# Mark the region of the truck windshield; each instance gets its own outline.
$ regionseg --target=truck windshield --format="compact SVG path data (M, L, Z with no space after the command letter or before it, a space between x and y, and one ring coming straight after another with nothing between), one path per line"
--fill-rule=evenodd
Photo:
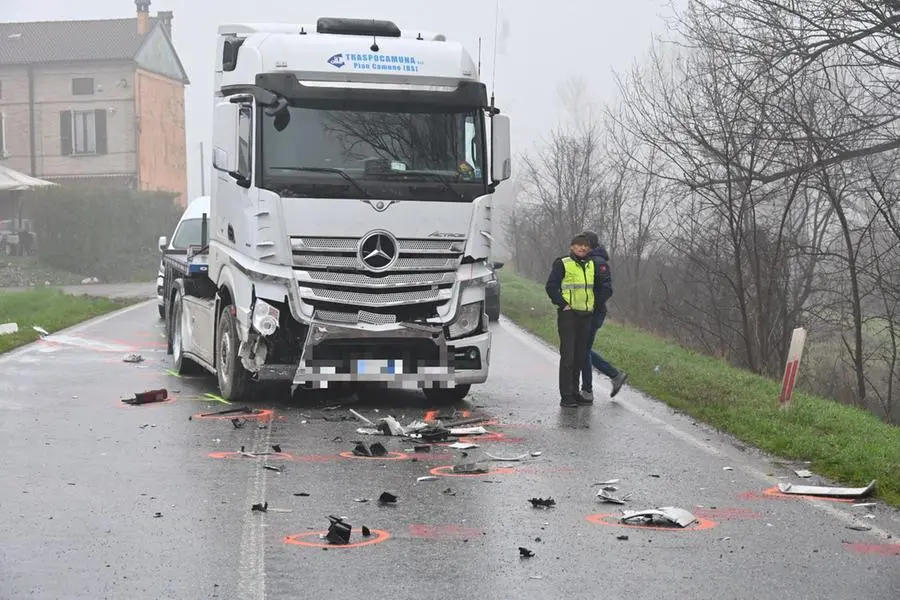
M174 234L171 244L172 249L185 250L190 245L199 245L202 240L202 218L188 219L181 222Z
M407 199L412 200L470 202L486 193L483 133L484 121L481 109L446 112L353 111L289 107L289 124L279 132L275 126L275 117L262 115L262 163L260 186L286 197Z

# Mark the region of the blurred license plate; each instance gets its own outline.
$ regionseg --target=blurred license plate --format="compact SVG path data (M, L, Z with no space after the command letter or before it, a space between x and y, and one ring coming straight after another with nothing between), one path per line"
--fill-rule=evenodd
M401 362L393 359L383 360L378 360L366 359L356 361L354 372L361 374L393 374L399 371L402 372L402 366Z

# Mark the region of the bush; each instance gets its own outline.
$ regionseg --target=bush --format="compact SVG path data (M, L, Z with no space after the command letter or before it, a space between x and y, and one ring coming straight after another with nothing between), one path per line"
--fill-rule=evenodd
M125 189L55 187L38 192L26 203L25 212L34 222L39 255L42 261L51 266L108 281L148 280L154 278L159 261L158 239L160 235L170 236L183 210L174 200L175 194L160 192L142 192Z

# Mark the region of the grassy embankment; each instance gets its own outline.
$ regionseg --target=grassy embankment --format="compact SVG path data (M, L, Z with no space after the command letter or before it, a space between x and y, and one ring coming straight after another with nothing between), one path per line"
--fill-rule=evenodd
M83 321L129 305L131 301L68 295L57 289L39 288L31 291L0 293L0 324L14 322L18 324L18 332L12 334L0 335L0 353L5 352L38 339L39 335L32 327L37 325L52 333Z
M777 407L780 383L731 366L723 361L696 353L644 332L607 321L598 334L597 346L612 363L629 373L629 385L669 405L765 451L787 459L811 461L811 470L847 485L864 485L876 478L878 497L895 506L900 506L900 428L886 424L868 412L805 393L795 393L792 407L784 412ZM555 313L541 285L504 270L500 272L502 284L502 312L506 317L553 345L558 345Z

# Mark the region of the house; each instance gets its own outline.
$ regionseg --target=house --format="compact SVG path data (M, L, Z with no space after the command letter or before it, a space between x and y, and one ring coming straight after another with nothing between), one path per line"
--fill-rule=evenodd
M173 12L161 12L150 16L150 0L136 0L137 18L101 20L0 23L0 165L63 185L121 186L142 190L170 191L178 194L183 205L187 194L187 181L184 88L190 83L171 39Z

